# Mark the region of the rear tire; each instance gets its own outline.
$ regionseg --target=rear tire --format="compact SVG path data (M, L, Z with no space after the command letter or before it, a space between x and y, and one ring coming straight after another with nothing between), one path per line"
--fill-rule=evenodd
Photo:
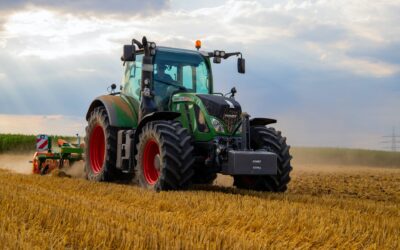
M117 129L110 126L107 112L104 107L97 107L92 111L88 120L88 125L86 128L85 145L85 171L88 180L97 181L114 181L118 172L115 166L116 162L117 134Z
M276 153L278 157L278 164L277 175L257 176L253 176L249 175L245 176L234 176L234 185L239 188L275 192L283 192L287 190L287 185L290 181L290 173L292 169L290 162L292 158L289 152L290 147L286 143L286 138L282 136L280 131L277 131L273 128L269 128L262 126L255 126L250 128L251 140L251 148L255 150L264 150Z
M179 122L169 121L154 121L146 124L139 136L139 142L137 145L137 153L136 158L137 164L135 168L135 178L137 183L142 187L149 189L153 189L157 191L166 190L174 190L185 189L190 186L193 174L193 170L192 166L194 161L192 152L194 148L191 144L191 138L186 128L182 127Z

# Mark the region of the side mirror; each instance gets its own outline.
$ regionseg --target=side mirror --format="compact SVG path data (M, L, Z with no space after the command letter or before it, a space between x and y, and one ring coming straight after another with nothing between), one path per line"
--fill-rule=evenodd
M135 61L136 58L135 47L134 45L124 45L123 50L123 56L121 58L122 61Z
M244 74L245 72L245 59L243 58L238 58L237 64L238 70L239 73Z

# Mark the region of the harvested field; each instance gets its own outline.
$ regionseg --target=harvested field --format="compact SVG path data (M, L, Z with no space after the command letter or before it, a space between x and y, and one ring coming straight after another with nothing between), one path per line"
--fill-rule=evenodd
M134 186L102 183L94 183L79 179L60 178L48 176L23 175L0 170L0 240L4 248L40 249L47 248L82 248L113 249L117 248L144 249L164 248L181 249L196 249L200 248L219 249L312 248L400 249L400 169L306 165L295 168L288 192L284 194L275 194L245 191L229 187L196 187L195 190L183 192L165 192L157 193L140 189ZM216 180L219 184L229 185L229 178Z

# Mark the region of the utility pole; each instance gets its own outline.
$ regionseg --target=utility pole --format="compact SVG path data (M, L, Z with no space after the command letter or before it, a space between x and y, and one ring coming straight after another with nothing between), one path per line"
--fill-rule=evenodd
M400 138L400 135L397 135L395 130L395 126L394 128L393 126L392 133L391 135L382 136L385 138L390 138L390 139L386 141L382 141L381 143L388 144L390 143L391 145L390 150L394 152L397 152L397 145L400 144L400 139L397 138ZM389 147L384 147L387 149L389 149Z

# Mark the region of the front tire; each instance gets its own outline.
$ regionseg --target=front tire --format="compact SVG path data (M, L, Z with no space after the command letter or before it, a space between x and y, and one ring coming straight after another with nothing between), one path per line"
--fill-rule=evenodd
M86 127L85 146L85 170L88 180L97 181L112 181L116 178L117 171L115 166L116 162L116 148L117 142L116 129L110 126L107 112L104 107L97 107L92 111L88 120L88 126Z
M287 190L287 185L290 181L290 173L292 169L290 162L292 157L289 152L290 147L286 143L286 138L282 136L280 131L277 131L273 128L269 128L262 126L255 126L250 128L251 140L251 148L255 150L265 150L276 153L278 157L278 164L277 175L255 176L234 176L234 185L239 188L256 190L260 191L283 192Z
M186 128L182 128L179 122L169 121L154 121L146 124L139 137L139 142L137 146L137 154L136 156L137 164L135 168L135 174L136 182L142 187L149 189L153 189L157 191L166 190L174 190L185 189L190 186L193 174L193 170L192 166L194 162L192 154L194 148L191 144L191 138Z

